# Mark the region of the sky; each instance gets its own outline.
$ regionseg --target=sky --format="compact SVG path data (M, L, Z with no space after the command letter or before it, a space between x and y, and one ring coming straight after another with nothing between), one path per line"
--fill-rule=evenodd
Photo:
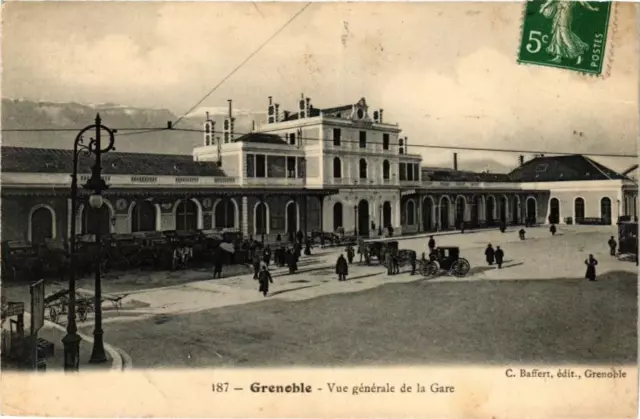
M617 3L616 30L609 33L610 70L606 78L589 77L561 69L522 65L516 63L523 3L313 3L249 61L223 83L201 106L226 109L228 99L234 99L234 108L264 112L270 95L285 108L293 109L302 92L312 98L313 106L321 108L357 102L363 96L372 108L384 108L386 121L400 124L411 145L441 145L527 149L567 152L636 153L638 138L639 45L634 4ZM181 116L302 8L304 3L281 3L55 2L21 2L4 4L2 96L8 98L88 103L116 103L141 107L166 108ZM470 159L492 159L513 167L518 157L512 154L459 151L460 166ZM415 147L414 152L422 152L427 165L450 161L453 152ZM634 159L598 159L618 170L631 165Z

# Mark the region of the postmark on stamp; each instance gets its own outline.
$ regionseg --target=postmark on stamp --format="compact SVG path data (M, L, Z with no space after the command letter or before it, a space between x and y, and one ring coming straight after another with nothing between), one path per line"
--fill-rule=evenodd
M522 28L522 34L518 57L518 63L555 67L596 75L601 75L605 66L605 50L612 6L611 2L555 0L531 0L526 3Z

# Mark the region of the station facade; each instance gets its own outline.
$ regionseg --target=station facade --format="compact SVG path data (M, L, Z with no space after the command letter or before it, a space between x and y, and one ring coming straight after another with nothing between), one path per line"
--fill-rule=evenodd
M36 241L68 239L74 221L77 233L91 233L98 225L103 232L126 234L141 231L186 230L233 230L255 238L268 240L300 231L335 231L340 227L348 234L375 237L393 227L394 235L464 228L490 227L500 223L523 224L527 220L537 223L594 223L615 224L620 216L637 216L637 183L626 176L615 172L584 156L537 157L522 163L509 174L475 173L452 169L423 167L421 155L411 153L408 138L401 135L400 126L385 121L383 109L371 109L364 98L353 104L322 109L314 107L310 98L301 95L294 112L283 110L270 97L267 104L267 122L249 133L237 135L231 106L220 130L208 116L204 123L202 146L196 147L191 156L109 152L103 156L103 176L110 187L105 193L105 204L99 212L84 205L86 194L79 201L76 220L72 220L69 194L72 151L36 148L2 147L2 240ZM79 183L88 180L90 162L80 160Z

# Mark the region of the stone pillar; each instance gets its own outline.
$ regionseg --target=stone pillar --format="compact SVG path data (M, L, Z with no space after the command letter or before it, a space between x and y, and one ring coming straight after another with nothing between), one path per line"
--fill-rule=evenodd
M251 234L249 231L249 224L248 219L249 221L248 206L248 197L243 196L241 200L241 227L240 232L241 230L242 235L247 237Z
M392 226L394 230L394 234L395 236L397 231L397 235L398 235L402 234L401 217L401 198L400 194L398 194L398 198L396 202L394 204L393 213L393 217Z
M417 221L417 231L419 234L422 230L422 210L423 198L421 195L417 195L417 202L416 207L417 215L416 213Z

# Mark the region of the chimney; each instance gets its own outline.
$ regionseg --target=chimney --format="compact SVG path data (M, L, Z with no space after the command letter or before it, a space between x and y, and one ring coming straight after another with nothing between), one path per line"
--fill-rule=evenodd
M458 169L458 155L457 153L453 153L453 167L454 171L457 171Z
M275 118L275 122L280 122L279 106L280 105L276 103L275 106L274 114Z
M290 115L290 111L284 110L283 113L284 120L287 120L288 119Z
M272 105L272 96L268 96L269 104L270 105Z
M383 109L380 109L379 114L379 122L382 123L383 123L384 119L383 121Z
M228 115L230 119L232 116L232 100L228 100Z
M206 119L207 121L210 120L210 115L208 111L206 111Z
M522 166L524 163L524 155L519 155L518 162L519 160L519 166Z
M404 140L405 154L409 154L408 151L408 137L406 136L405 135Z
M252 122L252 132L255 132L256 130L256 123L254 119Z

